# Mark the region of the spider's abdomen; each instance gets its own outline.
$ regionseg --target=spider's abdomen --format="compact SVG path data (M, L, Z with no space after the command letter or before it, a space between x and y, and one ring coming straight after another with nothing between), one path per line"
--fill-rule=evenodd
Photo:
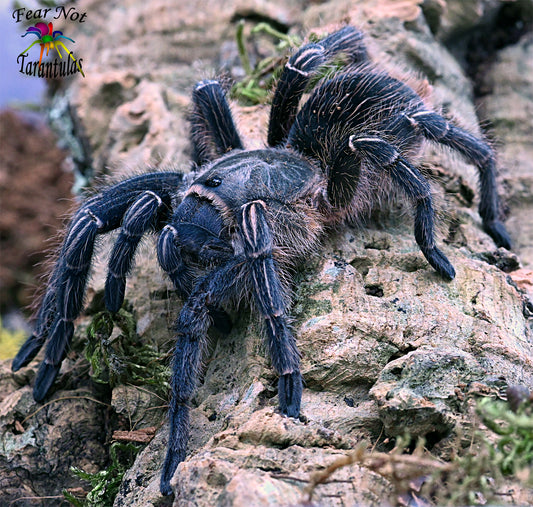
M409 150L420 141L420 136L411 129L405 129L406 115L424 109L422 99L406 84L368 66L362 66L326 81L313 92L298 114L288 138L288 145L303 153L317 158L328 165L332 162L332 158L346 142L350 135L375 132L402 151Z

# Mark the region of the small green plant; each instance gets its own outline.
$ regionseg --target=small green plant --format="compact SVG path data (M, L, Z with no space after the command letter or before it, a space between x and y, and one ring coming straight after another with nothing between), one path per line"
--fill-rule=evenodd
M110 464L106 469L92 474L84 471L77 467L71 467L71 472L84 481L88 481L92 489L85 498L78 498L70 492L65 490L63 492L64 497L75 507L108 507L112 506L119 489L123 476L133 463L136 455L140 448L130 442L126 444L115 442L110 447Z
M290 49L298 46L302 43L299 37L285 34L275 29L267 23L259 23L251 29L250 36L254 38L261 34L269 36L278 41L275 47L275 54L261 59L252 67L246 44L244 33L245 21L241 20L237 25L236 40L241 62L246 75L244 79L234 85L231 91L231 97L244 103L250 105L260 104L266 102L277 76L280 71Z
M476 412L490 433L477 431L473 436L471 444L467 450L458 451L452 462L453 468L450 472L433 477L438 505L480 505L490 501L501 501L499 492L506 478L525 485L532 480L531 468L533 464L533 406L532 399L526 389L515 386L507 388L507 401L490 397L481 398L476 404ZM514 401L516 391L522 393L522 400L518 402Z
M306 501L310 502L317 486L328 481L337 469L356 463L384 477L391 483L396 499L401 503L410 498L414 505L419 498L422 505L429 505L428 500L439 506L450 505L483 505L491 501L501 502L501 491L505 476L525 486L531 486L533 478L533 394L522 388L514 386L507 389L508 401L488 397L480 399L476 404L476 412L490 432L475 432L468 447L463 450L458 436L455 451L447 461L439 460L424 449L425 442L419 439L413 452L410 436L397 439L395 448L387 453L372 450L364 443L311 476L306 491Z
M167 353L161 353L156 347L141 342L136 333L136 323L133 315L124 309L115 314L105 311L95 314L87 330L88 340L85 350L85 354L91 366L90 376L95 382L108 384L112 387L122 384L129 384L148 387L159 396L166 400L170 386L169 382L171 373ZM113 334L115 326L119 329L120 333Z
M495 445L491 447L491 455L504 475L516 475L523 470L529 470L529 481L533 479L531 468L533 464L533 400L528 392L515 407L511 407L509 403L501 400L483 399L479 402L477 410L484 424L498 436ZM508 388L508 396L512 388Z
M131 313L123 308L114 314L107 311L95 313L87 330L87 341L83 352L90 364L90 375L94 382L108 384L112 387L122 384L128 384L144 387L165 400L168 396L170 373L168 354L158 351L156 347L141 342L136 332L136 321ZM105 469L93 474L84 471L76 467L71 468L72 473L81 479L89 482L92 488L85 498L80 498L68 491L63 491L64 497L76 507L106 507L111 506L118 492L124 474L131 466L140 448L134 444L114 442L109 449L110 465Z
M253 40L259 36L267 35L278 41L273 54L260 60L252 67L244 34L245 23L242 19L237 25L236 40L241 63L245 73L245 77L233 86L230 93L231 97L247 105L253 105L265 103L269 99L270 93L286 62L291 49L300 47L302 43L301 38L295 35L288 35L277 30L267 23L263 22L257 24L250 31L250 39ZM314 73L306 89L313 89L320 80L330 78L347 64L346 55L340 53L332 60L327 62L319 68ZM316 34L311 33L309 38L310 42L319 42L321 37Z
M435 473L428 480L424 488L437 505L483 505L489 501L498 499L497 492L503 480L491 455L490 449L482 439L477 434L468 449L459 449L450 461L450 470Z

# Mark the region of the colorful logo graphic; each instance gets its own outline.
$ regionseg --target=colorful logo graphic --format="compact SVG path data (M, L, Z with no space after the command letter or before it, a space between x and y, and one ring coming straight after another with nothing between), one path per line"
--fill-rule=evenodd
M20 53L20 56L26 53L36 44L40 44L41 48L39 62L39 67L41 67L44 50L46 49L46 56L48 56L50 49L55 50L62 60L63 57L60 51L60 46L64 49L75 63L80 73L85 77L85 75L79 63L65 45L60 39L65 39L75 43L75 41L68 37L64 36L62 32L58 30L54 31L52 21L47 24L43 22L38 22L33 26L28 28L22 37L29 35L34 35L38 38L30 46Z

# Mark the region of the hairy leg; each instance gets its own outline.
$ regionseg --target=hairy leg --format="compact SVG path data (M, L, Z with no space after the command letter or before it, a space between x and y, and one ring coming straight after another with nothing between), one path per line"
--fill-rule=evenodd
M170 433L167 453L162 473L160 488L163 495L172 494L170 482L179 463L185 459L189 432L189 401L195 389L203 351L205 347L207 332L211 322L209 307L218 307L236 293L236 286L241 286L241 279L244 275L251 284L254 301L264 320L268 346L273 366L281 375L278 383L280 412L293 417L299 416L302 391L302 383L299 367L300 356L286 316L287 298L279 278L272 254L272 240L263 203L258 200L243 206L239 218L240 231L244 252L242 256L234 257L221 267L215 268L195 285L178 318L176 327L178 332L174 358L172 384L172 398L169 411Z
M124 300L126 283L126 278L130 273L133 267L134 257L138 244L145 233L156 226L155 222L159 211L163 204L162 198L152 191L144 191L131 206L124 216L121 229L110 256L108 267L108 272L105 287L105 303L108 310L116 313L120 308Z
M264 320L268 346L273 366L280 375L278 387L280 411L284 414L293 417L299 417L302 392L302 381L299 368L300 356L294 335L287 321L288 298L280 280L277 267L272 253L272 238L266 215L265 204L261 201L252 201L241 208L240 227L244 248L244 254L247 262L255 303Z
M423 110L410 115L407 118L415 128L419 128L429 140L448 146L463 155L467 161L473 164L478 168L480 184L480 198L479 211L485 231L490 235L499 247L511 248L511 241L509 235L500 219L500 207L496 181L496 166L494 153L488 144L460 128L453 125L436 113Z
M319 42L307 44L297 51L289 60L285 66L276 88L271 107L268 135L268 146L278 146L284 143L291 128L297 113L299 102L311 79L325 62L339 55L344 55L350 64L366 62L368 57L361 32L351 26L347 26L342 29L326 37Z
M163 495L170 495L172 491L170 481L179 463L185 459L189 433L189 408L188 404L196 386L203 352L206 345L207 332L211 324L208 306L219 307L221 303L229 298L233 292L240 268L240 264L234 260L226 265L211 272L196 284L189 298L185 303L176 322L177 336L173 362L173 373L171 382L172 390L172 396L169 411L170 431L167 452L161 475L160 490Z
M22 346L12 364L12 370L16 371L30 362L37 354L46 341L48 341L44 358L37 375L34 390L34 398L40 402L46 395L58 373L72 337L74 329L73 322L81 312L95 243L97 235L118 228L130 208L137 209L144 198L140 197L147 190L157 195L161 202L170 202L170 195L181 183L183 176L179 173L152 173L130 179L108 188L85 203L72 219L37 316L35 331ZM135 211L128 216L138 216ZM132 256L134 249L129 248Z
M447 258L436 246L434 235L434 212L432 201L430 185L418 169L411 164L390 144L378 137L350 136L349 145L351 151L358 156L365 158L374 166L383 168L410 199L415 207L415 238L422 252L432 267L444 278L450 280L455 277L455 270Z
M219 221L220 217L211 206L204 206L195 199L190 200L186 198L177 209L161 232L157 245L157 254L159 263L173 283L181 299L185 300L190 296L194 280L194 272L184 259L184 252L189 254L189 259L193 256L195 263L208 267L224 264L233 258L233 249L229 243L219 238L217 232L220 227ZM208 309L214 325L220 331L226 334L231 330L232 325L231 320L225 311L210 304ZM195 223L195 217L204 221L211 222L212 230Z
M198 83L194 89L192 97L193 107L190 119L191 127L191 138L193 149L193 161L197 166L201 166L234 149L242 149L243 145L233 121L232 115L223 90L218 81L212 80L205 80Z

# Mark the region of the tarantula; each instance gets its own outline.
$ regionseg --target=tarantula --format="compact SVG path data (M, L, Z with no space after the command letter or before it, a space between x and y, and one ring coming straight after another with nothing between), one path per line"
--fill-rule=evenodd
M73 335L74 321L81 313L96 235L121 228L110 255L104 300L108 311L117 312L123 303L127 276L132 268L136 249L144 233L157 233L157 260L185 302L177 319L170 408L170 433L160 486L162 494L171 494L170 481L179 463L185 459L188 437L189 401L195 388L209 325L228 327L224 306L245 294L262 319L272 365L279 374L279 411L290 417L299 417L302 392L299 352L288 319L290 301L288 280L293 267L317 248L327 229L368 209L388 181L402 190L415 207L414 232L417 243L430 265L446 280L454 279L455 269L435 244L433 207L429 182L410 161L426 139L452 148L479 169L481 198L479 208L484 228L498 246L510 248L510 239L499 217L494 154L488 144L454 125L429 108L412 88L371 64L361 32L348 25L318 42L305 45L287 61L273 97L268 130L268 148L244 150L221 85L212 79L198 82L192 94L191 137L195 170L185 175L179 172L153 172L122 181L86 201L72 219L39 311L34 334L25 342L13 362L14 371L30 363L47 340L45 355L35 380L34 399L43 401L56 377ZM300 109L299 101L322 66L342 54L347 67L332 76L323 78Z

